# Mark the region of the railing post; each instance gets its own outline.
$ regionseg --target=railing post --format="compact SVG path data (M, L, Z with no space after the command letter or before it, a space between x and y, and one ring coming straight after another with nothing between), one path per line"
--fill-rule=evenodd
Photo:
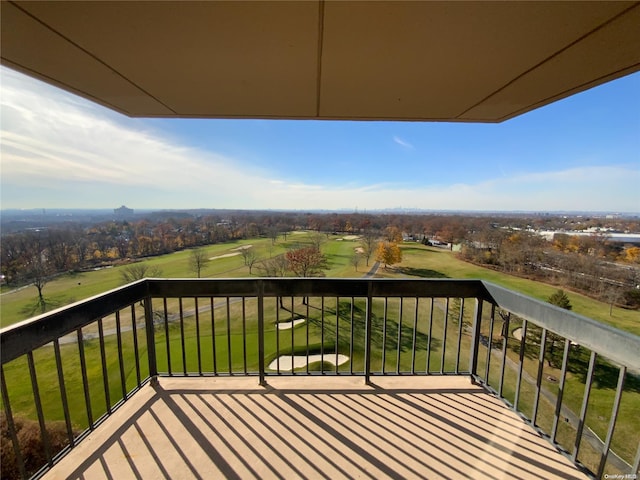
M472 338L469 371L471 372L472 382L477 375L478 353L479 350L481 324L483 303L483 299L476 298L476 303L472 331Z
M258 357L259 379L259 383L262 387L266 385L265 372L265 365L264 352L265 348L264 331L264 285L263 280L257 280L258 286L258 299L257 297L258 305L257 304L258 312Z
M370 384L371 349L372 307L372 281L367 281L367 296L366 313L365 336L364 368L365 384Z
M152 385L157 384L157 380L158 372L156 355L154 329L153 315L152 300L149 294L144 300L145 322L147 349L149 369L149 375Z

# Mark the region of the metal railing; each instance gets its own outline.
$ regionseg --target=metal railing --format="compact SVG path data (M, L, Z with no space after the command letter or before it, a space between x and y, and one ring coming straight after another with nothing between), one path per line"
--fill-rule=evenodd
M38 475L52 467L56 461L144 385L160 376L255 375L262 385L273 375L359 375L367 382L377 375L470 375L473 381L492 391L591 476L601 477L603 472L636 473L640 459L639 432L629 431L627 414L640 404L640 338L578 315L482 281L468 280L418 280L267 278L262 279L188 280L146 279L1 330L3 425L10 442L19 476ZM43 465L29 465L18 438L29 416L41 439ZM595 380L598 385L596 402L589 402Z

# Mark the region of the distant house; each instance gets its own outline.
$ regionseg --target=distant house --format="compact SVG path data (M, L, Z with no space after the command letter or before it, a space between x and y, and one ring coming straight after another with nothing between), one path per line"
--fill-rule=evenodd
M134 212L134 210L126 207L127 206L122 205L121 207L114 209L114 213L117 218L125 218L133 216Z

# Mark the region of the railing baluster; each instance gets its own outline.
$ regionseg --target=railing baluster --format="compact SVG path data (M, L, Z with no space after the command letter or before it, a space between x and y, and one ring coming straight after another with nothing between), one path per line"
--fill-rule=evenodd
M197 356L198 373L201 377L203 373L202 366L201 339L200 330L199 305L198 297L194 297L195 316L196 336L196 348Z
M499 386L498 393L501 398L503 397L504 377L505 373L505 369L507 361L507 353L509 334L510 313L507 313L506 317L502 319L504 321L503 325L502 334L503 338L502 353L502 358L500 374Z
M306 355L307 359L306 366L306 373L309 374L309 361L308 361L310 353L309 346L309 340L310 308L309 303L310 305L310 298L306 303L306 309L305 313L306 317Z
M294 302L294 298L292 295L291 300L291 315L290 317L291 327L290 331L291 335L291 366L292 364L291 373L295 375L295 368L294 370L295 361L295 357L294 334L294 324L295 318L294 311L295 307Z
M123 400L127 398L127 392L125 372L124 365L123 352L121 330L120 312L119 310L115 312L116 328L116 336L118 353L119 369L121 384L122 396Z
M158 371L155 344L155 339L153 310L152 299L149 295L144 300L145 328L149 372L149 376L152 382L157 382Z
M164 320L165 340L167 360L167 367L168 373L171 377L173 375L172 368L171 355L170 336L168 315L167 300L166 296L163 299Z
M536 390L535 394L531 420L530 419L530 424L535 427L541 390L542 388L542 378L544 366L544 358L546 346L547 330L543 328L541 334L541 338L539 355L538 362L538 368L536 382Z
M324 325L325 317L325 298L323 295L321 298L321 356L321 374L324 375L324 335L325 329Z
M338 374L338 367L339 363L338 359L339 353L339 319L340 321L339 314L339 297L336 297L336 324L335 347L335 374Z
M157 382L158 378L158 360L156 357L156 344L155 331L153 321L153 300L149 296L144 299L144 328L147 345L147 358L149 365L149 376L152 382Z
M46 427L39 390L36 373L34 360L32 351L28 351L27 356L29 372L32 388L38 421L40 429L40 433L43 445L45 457L50 468L53 466L50 439Z
M242 307L242 334L243 356L243 371L246 376L247 374L247 356L246 333L246 297L241 297Z
M471 347L470 364L469 368L471 375L477 377L478 375L477 368L480 337L481 326L482 318L483 300L476 298L476 302L474 316L472 331L472 340Z
M354 342L354 313L355 305L354 307L355 298L351 296L350 315L350 345L349 354L350 374L353 375L353 364Z
M276 348L276 370L277 374L280 374L280 327L279 329L280 321L280 311L279 304L276 304L276 321L275 326ZM279 301L282 302L282 297L279 297Z
M465 299L460 297L460 309L458 321L458 336L456 354L455 374L459 374L460 356L462 333L463 322L464 314L464 303Z
M28 478L26 472L22 453L18 439L10 403L4 372L3 366L0 366L0 392L5 413L7 427L12 443L13 448L16 458L16 462L19 468L20 476L24 479Z
M440 374L444 374L446 347L448 321L449 301L449 297L446 297L445 302L444 315L443 328L442 351L441 355Z
M636 473L636 474L640 473L640 443L639 443L634 462L633 466L631 470L631 473Z
M403 306L403 298L401 297L399 298L398 329L397 341L396 364L396 374L400 373L401 350L402 340L402 328Z
M265 370L265 361L264 354L265 356L264 313L264 283L262 280L258 280L257 288L258 290L257 304L258 322L258 358L259 380L259 384L262 386L266 385Z
M228 367L229 371L228 372L230 375L233 374L232 362L231 347L231 321L230 302L230 298L226 296L226 315L227 337L227 355Z
M371 351L372 307L372 282L367 280L367 294L366 305L365 328L364 374L365 380L365 384L370 384L370 378L371 372L370 368L371 364Z
M413 376L415 373L415 368L416 348L417 332L418 322L419 302L419 298L415 296L415 306L413 327L412 348L411 372Z
M108 414L112 414L111 407L110 390L108 372L106 360L106 355L104 338L103 321L100 317L97 322L98 326L101 363L105 400L106 410Z
M53 343L57 370L59 387L60 389L61 399L69 443L73 447L75 443L70 414L67 395L60 349L59 340L55 339Z
M591 351L589 365L585 383L585 387L579 420L576 433L576 439L574 445L574 450L572 455L572 459L575 463L578 457L579 449L581 443L583 430L584 428L589 399L597 355L595 351Z
M210 298L211 328L212 356L213 374L216 375L218 374L217 365L216 341L215 316L215 302L213 297Z
M608 429L607 434L597 472L597 478L601 478L603 474L613 435L617 419L622 392L624 388L625 379L627 371L626 367L622 366L620 368L615 397Z
M185 342L184 317L183 300L182 296L179 299L179 313L180 335L181 354L183 374L186 376L187 374L186 349Z
M94 424L92 410L87 372L86 357L85 357L83 333L81 328L77 328L77 340L80 362L83 385L83 389L85 400L85 406L89 428L92 430L94 429Z
M425 374L430 374L431 347L432 343L433 320L434 304L435 300L432 296L430 299L430 308L429 319L428 334L427 349L426 370Z
M487 357L485 367L485 371L484 380L486 384L489 385L491 356L492 354L492 345L493 333L495 318L495 306L493 303L491 306L489 333L487 344Z
M384 297L383 316L383 323L382 346L382 363L381 370L383 375L385 374L386 356L387 321L388 297Z
M520 393L523 368L525 352L525 348L527 331L527 321L526 319L522 321L522 336L520 344L519 362L517 376L516 385L516 389L513 407L514 411L518 411L518 406Z
M555 410L553 423L550 437L550 441L554 444L556 443L556 438L562 406L562 403L565 386L566 375L570 348L571 343L569 339L565 339L562 364Z
M131 308L132 328L133 341L134 351L135 367L136 373L137 387L140 387L142 381L141 377L140 360L138 344L137 331L138 333L137 324L135 310L135 304L132 304L130 308Z

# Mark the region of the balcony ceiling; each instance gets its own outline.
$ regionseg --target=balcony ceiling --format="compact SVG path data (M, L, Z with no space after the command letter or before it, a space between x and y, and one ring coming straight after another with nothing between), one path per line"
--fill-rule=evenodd
M621 76L640 70L640 2L332 2L316 1L282 2L85 2L46 2L1 2L1 63L131 116L154 117L261 118L499 122Z

